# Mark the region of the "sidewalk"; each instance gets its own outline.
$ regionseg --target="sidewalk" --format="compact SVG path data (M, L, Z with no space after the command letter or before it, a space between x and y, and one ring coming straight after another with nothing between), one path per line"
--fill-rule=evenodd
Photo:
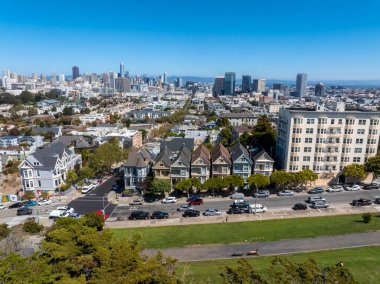
M209 217L202 216L195 218L183 218L185 217L154 220L136 220L132 221L128 220L118 221L114 218L110 218L106 221L105 228L123 228L146 227L171 226L183 225L200 224L221 223L226 222L226 216L228 216L228 222L235 222L256 221L265 220L282 219L306 217L312 217L327 216L340 215L361 214L366 212L375 213L380 213L380 206L372 206L370 207L336 208L299 211L281 211L269 212L261 214L253 214L231 215L222 214L221 216L207 216Z

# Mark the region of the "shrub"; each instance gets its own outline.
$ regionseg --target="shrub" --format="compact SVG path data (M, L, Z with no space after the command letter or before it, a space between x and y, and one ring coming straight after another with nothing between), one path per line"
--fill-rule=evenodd
M6 237L10 234L11 230L8 228L8 224L2 223L4 224L0 224L0 240Z
M362 219L365 224L369 223L372 219L372 215L369 213L363 213L362 215Z
M93 212L88 214L87 214L82 218L83 222L84 225L89 227L96 228L97 228L98 231L101 231L103 228L105 220L103 215L100 215L95 212Z
M33 220L27 220L23 225L23 230L28 233L35 234L36 234L42 231L44 227L43 226L43 225L37 223Z

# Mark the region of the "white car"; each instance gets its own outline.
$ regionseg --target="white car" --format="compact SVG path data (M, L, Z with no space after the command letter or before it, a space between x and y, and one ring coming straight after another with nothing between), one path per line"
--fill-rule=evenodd
M206 209L203 213L204 216L219 216L223 213L222 212L216 209Z
M85 186L83 186L81 192L82 194L86 194L91 191L94 187L92 184L91 185Z
M70 215L70 213L66 211L62 210L54 210L50 213L49 218L49 219L62 218L69 217Z
M267 207L262 205L263 204L251 204L250 206L249 204L249 209L251 213L262 213L267 212Z
M40 206L45 205L49 205L53 202L50 200L44 199L46 200L42 200L38 202L39 207Z
M361 190L361 187L358 185L355 185L351 186L347 186L346 189L348 191L357 191Z
M0 210L2 210L6 208L6 206L5 205L1 203L0 206Z
M65 211L69 213L74 213L74 208L66 206L60 206L55 210L64 211Z
M173 197L169 196L165 198L160 202L165 204L170 203L175 203L177 202L176 197Z
M332 186L327 189L327 192L341 192L343 191L343 187L339 185L334 185L336 186Z
M193 206L189 205L185 204L187 205L181 205L177 210L177 211L182 212L186 211L187 210L193 209Z

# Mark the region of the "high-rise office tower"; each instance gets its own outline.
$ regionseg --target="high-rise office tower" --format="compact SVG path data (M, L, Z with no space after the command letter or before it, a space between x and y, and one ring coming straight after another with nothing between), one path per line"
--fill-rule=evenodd
M124 77L125 73L125 66L123 62L121 62L120 65L120 70L119 77Z
M307 74L303 73L299 73L298 75L297 73L296 86L296 93L297 97L302 98L306 95L307 81Z
M164 84L168 84L167 72L164 72L163 77L163 82Z
M79 67L77 66L73 66L72 69L72 80L73 80L77 79L80 75L79 74Z
M231 95L235 94L235 87L236 73L234 72L227 72L225 73L224 84L224 95Z
M37 81L38 77L37 73L32 73L32 78Z
M109 72L110 88L114 88L113 89L115 88L115 84L116 74L115 72Z
M213 95L214 97L218 97L224 94L224 82L225 78L222 76L218 76L220 77L215 77L215 79L213 89Z
M62 84L65 82L65 75L64 74L60 74L59 77L59 83Z
M324 96L325 92L325 87L323 83L319 83L315 85L315 96Z
M251 92L252 88L252 79L250 75L243 75L242 78L242 92L244 93Z
M41 73L40 78L41 82L46 82L46 75L43 73Z
M121 78L116 78L115 83L115 88L118 92L122 93L126 92L130 92L131 88L130 78L123 77Z
M10 70L6 69L4 69L3 72L3 76L10 78Z
M264 92L266 89L266 79L254 79L253 82L253 86L252 88L254 92Z
M51 81L53 85L56 84L56 73L55 70L52 74L52 80Z

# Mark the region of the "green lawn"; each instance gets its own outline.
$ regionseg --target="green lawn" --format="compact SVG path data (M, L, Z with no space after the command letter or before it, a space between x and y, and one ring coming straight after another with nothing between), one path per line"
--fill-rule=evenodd
M111 229L116 236L126 236L136 234L141 234L142 242L146 248L156 248L181 247L189 245L216 244L223 244L249 242L258 242L273 241L285 239L306 238L311 237L355 233L380 230L380 216L374 216L373 220L367 224L360 222L362 215L341 215L337 216L313 217L289 219L282 219L258 221L232 223L223 223L192 225L172 226L160 227Z
M297 262L305 261L309 256L313 258L321 265L332 265L342 261L345 267L349 269L353 275L360 283L371 284L379 283L380 275L380 246L367 247L316 252L310 253L294 254L283 256ZM219 275L222 271L223 265L236 266L237 260L215 260L213 261L205 261L185 263L177 263L177 275L187 283L221 283L222 279ZM266 269L270 266L270 262L274 257L254 257L249 259L255 270L265 276Z

